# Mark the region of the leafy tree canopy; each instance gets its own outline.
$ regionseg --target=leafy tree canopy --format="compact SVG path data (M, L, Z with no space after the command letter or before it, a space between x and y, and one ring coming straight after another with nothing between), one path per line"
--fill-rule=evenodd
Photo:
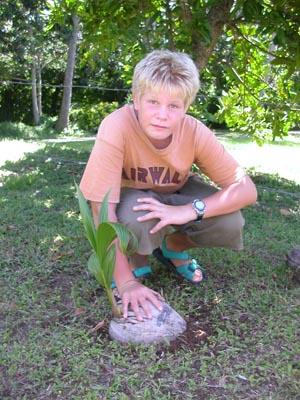
M28 79L30 60L38 55L42 61L44 78L53 83L62 83L66 59L66 47L72 28L72 15L77 14L81 22L81 34L74 80L77 85L84 84L106 86L120 91L103 91L84 89L74 90L73 101L84 106L102 101L124 101L126 93L123 89L130 88L133 69L137 61L153 48L165 48L186 52L192 56L200 70L202 85L198 98L190 112L212 124L217 123L252 134L259 143L269 137L284 136L291 128L299 126L300 81L299 77L300 55L300 3L296 0L121 0L63 0L57 1L9 0L0 4L0 33L1 45L0 68L2 79L18 76ZM48 88L44 97L49 112L57 112L61 95L57 89ZM4 91L9 89L1 88L0 95L4 98Z
M270 136L283 136L298 122L300 47L300 6L296 0L281 0L271 1L245 0L231 1L199 0L164 1L160 0L144 1L103 1L89 0L85 12L85 29L83 45L86 59L92 59L97 53L108 59L117 58L122 67L122 77L129 86L134 65L143 55L154 48L167 48L186 52L192 55L201 72L203 84L200 99L208 105L212 103L219 104L218 120L225 121L229 127L239 128L253 135L259 142ZM209 115L212 122L216 120L216 116Z

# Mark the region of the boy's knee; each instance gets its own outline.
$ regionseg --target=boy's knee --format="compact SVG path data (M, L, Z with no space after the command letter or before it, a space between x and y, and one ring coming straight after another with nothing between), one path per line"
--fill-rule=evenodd
M243 229L245 221L240 211L236 211L236 212L226 215L223 222L223 232L222 234L224 238L225 246L223 247L228 247L235 250L239 251L243 249Z
M123 212L118 213L118 218L119 222L123 224L129 229L137 235L139 236L145 229L148 233L153 226L154 226L155 222L154 220L147 221L141 222L137 221L137 218L142 216L146 214L148 212L142 211L138 211L128 210L128 209Z
M137 235L140 236L143 231L147 230L148 233L157 221L153 220L141 222L137 221L137 218L143 216L149 212L147 211L134 211L133 208L137 203L137 199L143 197L148 197L147 193L137 190L131 189L127 189L122 193L120 202L116 210L118 221L126 226L131 230Z
M238 211L233 213L205 219L199 223L195 223L186 227L185 232L195 244L196 246L203 247L224 247L239 250L243 248L242 232L244 224L244 219L240 211Z
M243 229L245 222L241 212L240 211L236 211L236 212L228 214L223 215L217 218L216 221L216 228L221 232L228 235L240 233Z
M159 221L157 220L153 220L141 222L137 221L137 218L143 216L150 211L134 211L133 208L134 206L138 205L137 198L150 197L159 198L153 192L149 191L145 191L134 189L128 188L124 188L121 193L120 202L118 205L116 210L118 221L134 231L135 232L139 232L142 230L148 229L148 233L152 227Z
M149 193L141 192L136 194L134 193L128 193L125 199L123 196L123 201L120 202L117 208L117 215L119 222L125 225L129 229L133 232L138 240L138 247L137 252L138 254L147 255L151 254L155 248L159 247L166 232L166 229L163 229L157 233L153 235L150 234L150 230L157 224L158 220L156 219L152 219L148 221L141 222L137 221L137 218L144 215L148 213L148 211L134 211L133 208L136 204L136 199L140 197L149 197Z

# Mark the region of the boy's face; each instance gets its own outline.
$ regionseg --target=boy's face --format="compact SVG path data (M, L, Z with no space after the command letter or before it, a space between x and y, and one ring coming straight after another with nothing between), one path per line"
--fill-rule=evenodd
M134 98L134 106L138 114L138 119L142 129L153 144L162 143L170 136L179 125L185 114L186 108L182 96L170 94L167 90L158 91L150 90L138 97Z

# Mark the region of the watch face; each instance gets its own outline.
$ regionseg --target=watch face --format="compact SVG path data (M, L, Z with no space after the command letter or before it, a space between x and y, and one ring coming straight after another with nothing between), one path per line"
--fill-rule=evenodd
M197 209L199 212L203 212L205 210L205 206L204 202L200 200L196 200L194 204Z
M205 212L206 206L204 202L198 199L195 199L193 202L193 207L198 216L196 221L201 221L203 217Z

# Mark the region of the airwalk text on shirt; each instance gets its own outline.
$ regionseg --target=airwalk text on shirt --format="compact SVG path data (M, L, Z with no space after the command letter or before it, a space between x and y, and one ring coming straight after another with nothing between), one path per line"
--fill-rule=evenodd
M165 167L151 167L147 168L141 167L131 168L127 173L123 167L122 178L125 180L129 180L146 183L151 183L155 185L162 184L178 184L182 182L182 178L180 177L180 173L176 171L172 173L169 168Z

